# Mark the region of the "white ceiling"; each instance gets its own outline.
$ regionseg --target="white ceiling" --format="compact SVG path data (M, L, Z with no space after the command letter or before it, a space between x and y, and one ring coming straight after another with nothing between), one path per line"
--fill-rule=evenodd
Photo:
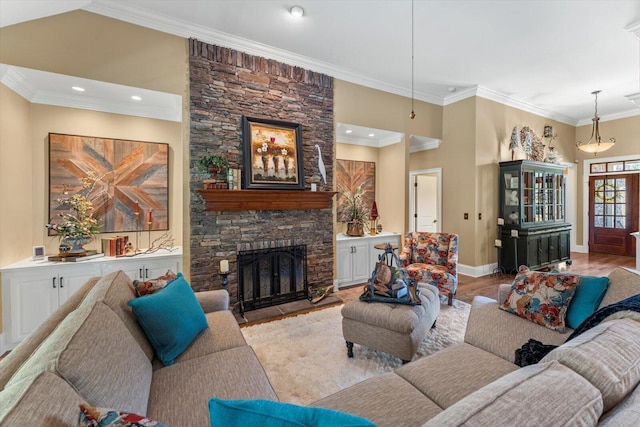
M599 90L598 113L604 120L638 115L640 110L625 96L640 92L640 0L414 0L415 98L443 106L475 94L573 125L590 123L594 108L592 90ZM4 26L81 7L86 10L178 35L225 46L326 73L341 79L411 97L411 0L405 0L227 0L49 0L0 0L0 25ZM295 3L305 8L305 17L296 20L286 12Z

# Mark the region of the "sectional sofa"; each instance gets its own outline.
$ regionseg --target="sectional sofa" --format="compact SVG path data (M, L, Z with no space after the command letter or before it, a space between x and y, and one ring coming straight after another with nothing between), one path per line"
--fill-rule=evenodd
M311 406L328 408L362 416L381 426L528 425L545 426L568 425L640 425L640 388L640 318L634 312L621 312L572 341L562 344L570 332L558 333L498 309L498 301L478 297L474 300L464 342L405 365L395 371L369 379L316 402ZM123 272L116 272L89 282L0 364L0 426L77 426L80 403L134 412L174 427L209 426L209 398L278 400L252 348L247 345L235 320L228 308L228 295L223 291L199 292L196 296L205 313L209 327L168 367L160 362L126 302L135 297L132 283ZM640 293L640 273L620 268L611 273L609 287L601 306ZM514 363L514 353L529 337L560 346L535 365L519 369Z

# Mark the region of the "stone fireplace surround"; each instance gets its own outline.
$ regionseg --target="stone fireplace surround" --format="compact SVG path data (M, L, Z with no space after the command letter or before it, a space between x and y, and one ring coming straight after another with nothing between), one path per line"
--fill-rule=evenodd
M209 176L197 170L196 161L205 154L217 154L228 158L231 168L242 169L242 116L257 117L300 123L302 127L304 179L306 192L314 182L320 191L332 191L334 154L333 121L333 79L325 75L252 55L190 39L190 149L191 283L195 291L221 288L222 282L219 272L219 260L226 259L230 261L229 290L232 302L237 302L237 247L244 243L293 239L307 245L307 274L310 287L330 285L333 281L333 223L332 202L327 208L298 210L252 210L216 211L206 210L206 203L198 191L203 188L202 181ZM327 167L327 187L323 183L318 170L318 154L314 144L320 145L324 162ZM301 197L298 191L289 191L284 197Z

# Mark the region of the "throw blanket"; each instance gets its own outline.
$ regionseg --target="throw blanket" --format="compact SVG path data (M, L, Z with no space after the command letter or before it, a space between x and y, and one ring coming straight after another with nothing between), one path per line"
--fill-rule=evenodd
M597 325L610 315L620 311L631 311L640 312L640 294L638 294L618 302L604 307L598 310L590 316L581 324L574 331L565 342L567 342ZM557 346L549 345L545 345L535 339L531 339L515 352L515 364L521 367L537 363Z

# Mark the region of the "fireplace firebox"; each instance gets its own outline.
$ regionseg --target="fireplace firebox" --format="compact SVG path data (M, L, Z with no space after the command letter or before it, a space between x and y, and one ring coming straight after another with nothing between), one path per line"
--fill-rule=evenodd
M254 248L247 250L239 250L237 255L238 275L238 295L241 316L248 311L298 300L309 299L307 276L307 247L303 244L278 246L278 241L261 246L267 247Z

